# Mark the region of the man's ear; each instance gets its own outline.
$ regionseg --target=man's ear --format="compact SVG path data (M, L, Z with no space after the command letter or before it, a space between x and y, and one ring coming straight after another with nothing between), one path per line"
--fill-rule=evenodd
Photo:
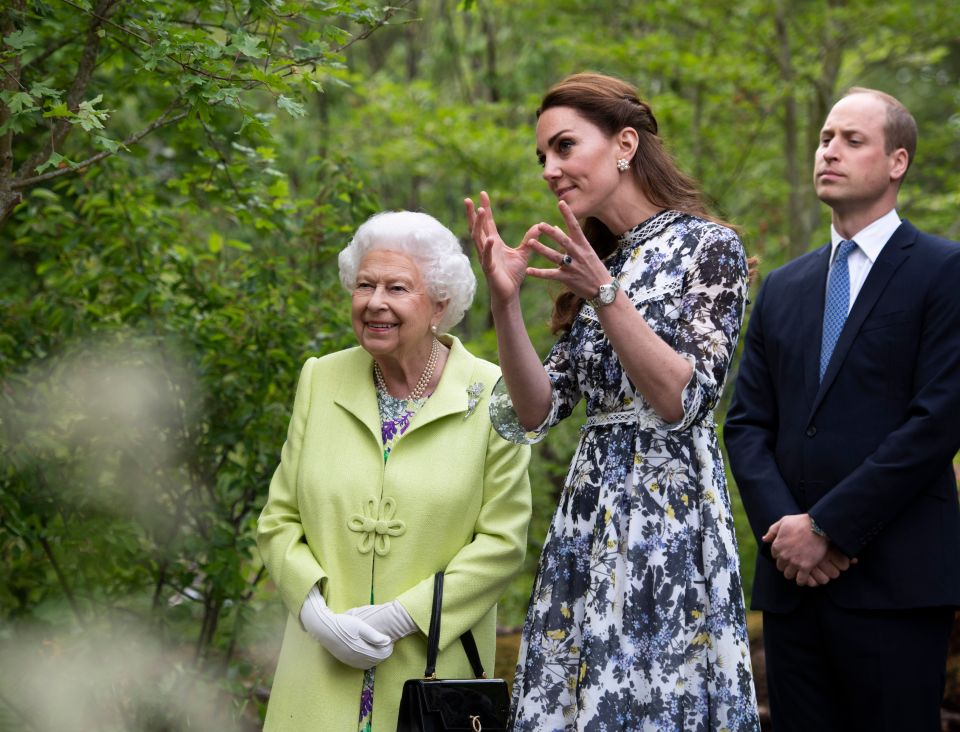
M898 148L890 154L890 176L891 180L899 182L903 179L909 166L909 154L905 148Z

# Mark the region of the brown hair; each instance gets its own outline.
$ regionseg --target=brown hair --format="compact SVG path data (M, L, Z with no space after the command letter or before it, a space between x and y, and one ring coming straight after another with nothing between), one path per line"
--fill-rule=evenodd
M658 207L677 210L723 224L708 212L696 182L679 169L658 135L658 125L650 106L639 98L637 90L629 84L617 78L595 73L578 73L561 80L547 91L536 114L538 118L545 110L555 107L572 108L608 136L613 136L625 127L634 127L639 137L637 151L631 162L631 169L649 202ZM569 330L584 299L570 291L564 291L556 299L550 325L554 333ZM589 216L582 224L584 233L599 257L604 258L615 250L618 238L598 219Z
M913 161L917 147L918 133L917 125L913 116L901 102L890 94L878 90L862 87L851 87L844 93L843 98L856 94L870 94L882 101L886 107L886 119L884 125L885 151L888 154L899 148L905 149L908 155L907 171Z

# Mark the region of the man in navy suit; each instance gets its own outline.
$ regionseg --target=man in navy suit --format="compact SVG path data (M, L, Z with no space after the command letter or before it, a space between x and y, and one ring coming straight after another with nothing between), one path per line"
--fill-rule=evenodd
M920 232L895 211L897 192L916 150L917 127L910 113L893 96L856 87L834 105L823 126L813 171L817 196L832 209L832 242L769 273L754 304L724 435L731 466L759 546L752 606L763 611L764 641L772 720L775 732L939 731L948 639L960 601L960 510L952 461L960 446L960 244Z

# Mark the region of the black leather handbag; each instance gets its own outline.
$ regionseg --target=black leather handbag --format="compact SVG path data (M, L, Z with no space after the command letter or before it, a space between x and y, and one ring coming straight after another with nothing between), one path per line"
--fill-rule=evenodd
M472 679L436 679L436 666L440 629L443 582L443 571L435 574L432 612L428 636L427 659L424 678L407 680L403 687L399 709L397 732L449 732L462 730L468 732L506 732L509 714L510 698L506 682L501 679L487 679L484 671L473 635L469 629L460 639L476 678Z

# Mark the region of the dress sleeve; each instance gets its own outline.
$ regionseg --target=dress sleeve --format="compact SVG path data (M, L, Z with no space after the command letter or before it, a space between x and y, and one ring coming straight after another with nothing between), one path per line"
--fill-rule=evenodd
M505 439L516 444L527 445L534 444L544 439L550 428L570 415L582 396L576 376L573 361L570 354L570 337L568 332L556 342L543 365L552 385L551 406L549 413L541 424L532 430L525 430L519 422L502 376L496 383L492 392L489 409L491 422L495 430Z
M301 372L286 440L282 449L280 463L272 478L266 503L258 520L257 542L262 558L288 609L297 617L306 596L313 585L325 578L326 574L306 541L299 510L297 478L305 428L310 407L313 369L318 359L312 358L306 362Z
M747 265L744 251L738 236L732 230L719 226L707 226L704 231L685 283L674 349L692 365L692 375L682 393L683 417L667 427L672 431L682 430L703 419L714 407L722 390L737 343L745 307L747 286Z

